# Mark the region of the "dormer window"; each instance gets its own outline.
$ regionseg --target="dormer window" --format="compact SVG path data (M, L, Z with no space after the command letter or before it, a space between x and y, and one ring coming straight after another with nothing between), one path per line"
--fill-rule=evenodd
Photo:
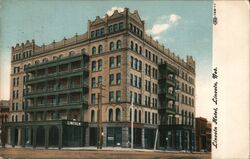
M109 33L113 32L113 26L111 24L109 27Z
M95 37L95 32L93 30L91 33L91 38Z
M114 24L114 30L115 32L118 31L118 24Z
M96 35L97 37L100 36L100 30L98 30L100 29L96 30Z
M100 33L101 31L101 35L104 35L104 28L101 28Z
M123 30L123 22L120 22L119 25L119 30Z

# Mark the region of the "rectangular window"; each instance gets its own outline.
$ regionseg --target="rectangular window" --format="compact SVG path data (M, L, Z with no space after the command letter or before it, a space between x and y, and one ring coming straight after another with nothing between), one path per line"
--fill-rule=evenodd
M100 33L101 31L101 35L104 35L104 28L101 28Z
M147 96L145 96L145 100L144 101L146 107L148 103L147 100Z
M120 84L121 82L121 73L117 73L116 76L116 84Z
M98 69L99 71L102 70L102 60L98 60Z
M120 102L121 100L121 91L116 91L116 102Z
M113 26L111 24L109 27L109 33L113 32Z
M145 118L144 116L145 120L145 123L147 123L147 111L145 111Z
M97 37L100 36L100 30L98 30L100 29L96 30L96 35Z
M15 85L16 81L15 83L16 79L14 77L13 79L13 86L15 86Z
M109 84L112 85L114 85L114 74L110 74L109 80Z
M114 24L114 30L115 32L118 31L118 24Z
M110 68L114 68L114 57L110 57L110 63L109 61Z
M130 91L130 102L132 102L132 91Z
M96 71L96 61L92 61L92 71Z
M137 76L135 76L134 82L134 86L137 87Z
M102 76L98 76L98 84L101 84L102 82Z
M134 86L133 85L133 74L130 74L130 85Z
M134 103L137 104L137 93L134 92Z
M94 76L92 79L92 88L96 87L96 78Z
M152 98L148 97L148 106L151 106L151 99Z
M142 69L142 61L139 61L139 71L143 70Z
M114 92L112 91L110 92L109 93L109 102L114 102Z
M91 102L92 104L96 104L96 94L91 94Z
M123 28L123 22L120 22L119 25L119 30L122 30Z
M138 84L139 88L141 88L141 84L142 80L139 76L139 79Z
M19 77L17 77L16 81L17 87L19 84Z
M141 99L142 101L141 95L142 94L138 94L138 104L141 104Z
M131 55L131 67L132 69L134 65L133 62L133 57Z
M117 56L117 67L120 67L121 65L121 56L119 56L121 55Z
M149 64L148 69L148 75L151 76L151 66Z
M16 109L14 110L18 111L18 103L16 103Z
M150 112L148 112L148 122L150 125L151 121Z
M93 30L91 33L91 38L95 37L95 32Z

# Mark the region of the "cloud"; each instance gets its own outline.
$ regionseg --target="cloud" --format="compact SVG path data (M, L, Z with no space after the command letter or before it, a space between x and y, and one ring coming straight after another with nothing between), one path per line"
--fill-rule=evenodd
M169 17L169 21L173 23L177 22L181 17L177 15L173 14L172 13Z
M161 33L166 31L175 25L179 23L177 23L181 18L181 17L175 14L170 14L172 15L164 15L157 18L155 24L153 24L152 28L148 30L147 31L148 34L152 34L155 39L157 36L158 40L160 37L159 37Z
M151 30L152 34L157 34L155 35L159 34L164 31L168 29L170 26L169 24L157 24L153 25L153 26Z
M110 17L114 12L116 10L118 10L118 12L123 12L124 10L125 9L121 7L117 7L115 6L113 7L106 12L106 15L107 13Z

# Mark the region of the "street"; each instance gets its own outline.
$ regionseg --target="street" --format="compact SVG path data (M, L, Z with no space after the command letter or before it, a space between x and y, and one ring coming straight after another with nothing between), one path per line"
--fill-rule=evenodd
M67 158L76 159L80 159L78 158L87 159L141 159L210 159L212 154L208 153L196 153L174 152L170 152L158 151L156 152L148 150L142 151L144 150L136 150L132 151L127 149L127 150L118 149L112 150L105 149L103 150L93 150L95 149L90 150L65 149L60 150L56 149L50 149L46 150L44 149L22 148L1 148L0 151L0 156L4 159L28 159L32 158L39 159L69 159Z

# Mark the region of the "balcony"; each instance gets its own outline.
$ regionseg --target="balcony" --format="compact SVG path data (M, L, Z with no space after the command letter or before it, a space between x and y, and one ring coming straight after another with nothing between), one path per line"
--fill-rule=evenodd
M82 100L72 101L74 100L68 101L55 103L51 103L39 105L38 104L36 105L32 105L26 106L25 112L26 110L27 112L34 111L44 111L57 110L74 109L87 108L88 103L87 100L83 99Z
M51 61L43 63L38 64L34 64L26 68L26 72L30 72L35 71L39 69L45 69L49 67L58 66L58 65L67 64L72 62L81 61L85 64L86 63L90 60L89 59L88 55L84 54L77 54L73 56L71 56L63 57L56 60Z
M36 77L29 77L26 79L26 83L25 84L27 85L37 83L48 81L52 80L65 78L70 77L79 76L88 77L89 71L88 73L88 69L84 68L79 68L77 69L69 70L61 72L51 73L53 74L47 74L42 76Z
M53 86L55 87L48 87L47 90L45 89L38 91L39 90L27 91L24 97L27 99L28 98L32 98L44 96L55 95L60 94L64 94L78 92L85 94L88 92L88 85L86 84L74 84L70 86L59 87Z

